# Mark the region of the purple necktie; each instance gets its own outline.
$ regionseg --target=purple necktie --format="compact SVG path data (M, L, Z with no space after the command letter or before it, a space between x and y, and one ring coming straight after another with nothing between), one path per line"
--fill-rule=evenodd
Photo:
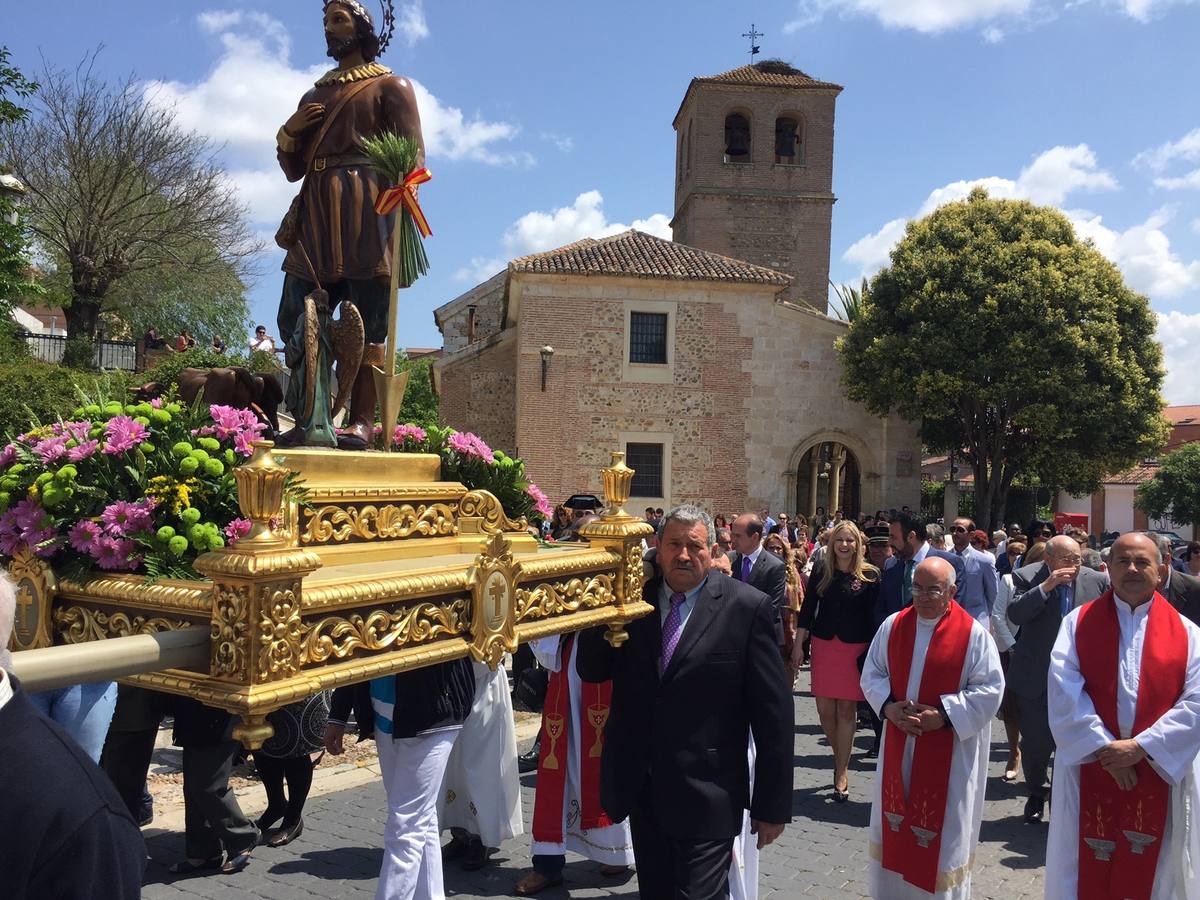
M752 565L750 558L744 556L742 560L741 572L741 576L740 580L747 583Z
M680 639L682 624L682 605L685 599L685 595L681 593L674 593L670 598L671 607L663 625L662 634L662 646L661 666L664 671L671 659Z

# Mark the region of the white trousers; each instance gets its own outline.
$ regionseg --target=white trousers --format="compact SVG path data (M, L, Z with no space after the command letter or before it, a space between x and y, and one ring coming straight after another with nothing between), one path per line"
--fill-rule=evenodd
M388 812L384 835L384 854L375 900L443 900L444 894L440 845L440 830L437 818L437 802L447 762L459 730L458 728L405 739L394 740L380 732L377 741L380 765L388 802Z

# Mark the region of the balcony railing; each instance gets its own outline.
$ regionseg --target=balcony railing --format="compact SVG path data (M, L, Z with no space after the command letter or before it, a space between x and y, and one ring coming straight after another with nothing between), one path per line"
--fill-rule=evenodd
M138 347L136 342L127 341L101 340L95 342L93 365L100 369L117 369L134 372L138 370ZM66 335L53 335L19 332L18 336L25 340L33 357L49 363L60 364L63 359L67 342Z

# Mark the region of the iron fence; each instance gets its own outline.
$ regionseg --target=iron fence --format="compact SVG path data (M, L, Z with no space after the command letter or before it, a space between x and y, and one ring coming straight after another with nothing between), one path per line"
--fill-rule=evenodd
M138 356L137 343L132 341L99 340L95 342L93 365L100 369L118 369L132 372L137 370ZM66 335L52 335L23 332L17 335L25 340L32 356L37 359L54 364L61 364L64 356L67 340Z

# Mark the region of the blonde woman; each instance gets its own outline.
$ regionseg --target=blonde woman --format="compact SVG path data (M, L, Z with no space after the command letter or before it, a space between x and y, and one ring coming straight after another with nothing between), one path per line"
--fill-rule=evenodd
M880 571L865 561L866 539L853 522L842 520L833 525L828 533L825 559L813 569L798 619L798 629L793 649L792 666L799 667L802 644L811 631L812 689L821 723L834 754L834 801L844 803L849 799L848 769L857 723L857 702L864 699L860 684L860 661L865 655L876 630L875 608L880 586Z
M765 550L778 558L785 564L786 570L785 592L786 606L781 612L784 617L784 662L788 666L789 674L794 682L798 671L792 659L793 644L796 632L796 619L799 612L802 594L800 580L793 562L793 549L788 546L781 533L775 533L768 536L763 545Z

